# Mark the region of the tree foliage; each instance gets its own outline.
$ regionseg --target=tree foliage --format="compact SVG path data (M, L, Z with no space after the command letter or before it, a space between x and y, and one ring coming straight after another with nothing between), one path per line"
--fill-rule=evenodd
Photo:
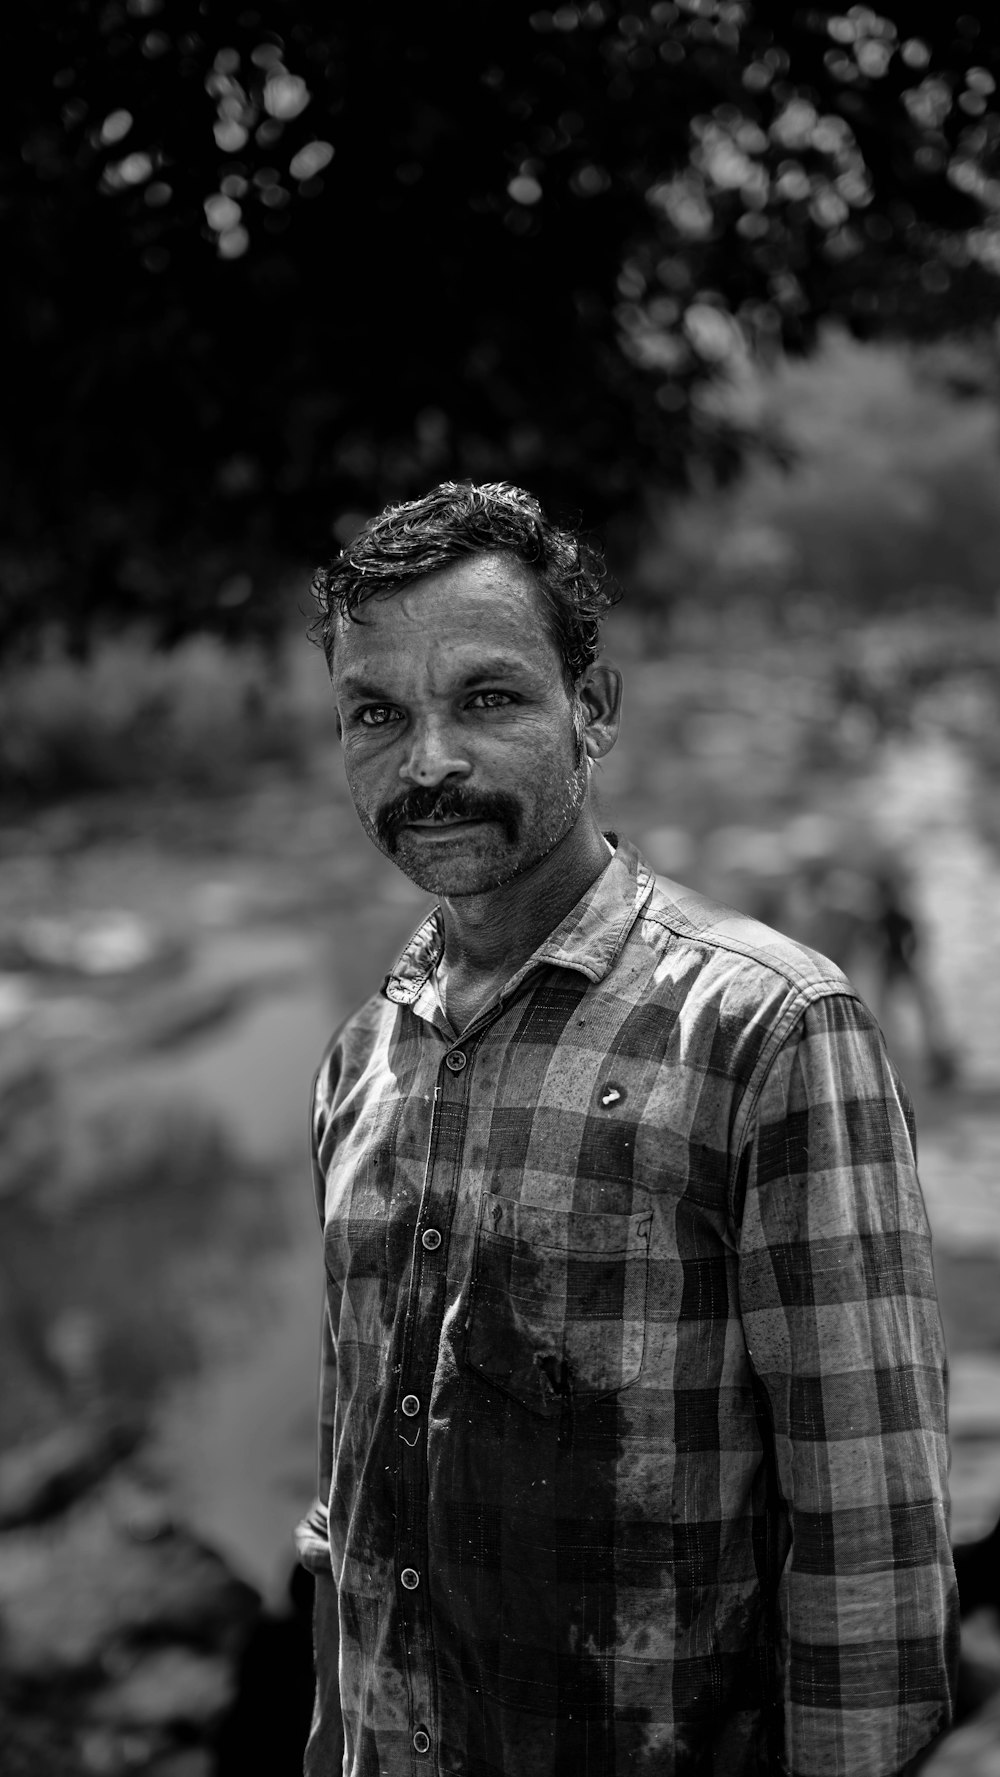
M167 637L206 621L243 627L261 609L253 585L275 560L320 555L373 506L447 476L512 476L599 522L631 505L650 482L682 484L696 462L725 475L746 443L715 392L747 349L808 349L822 320L839 316L854 332L925 334L979 325L997 312L1000 35L989 0L964 0L966 11L887 0L876 11L753 0L595 0L544 11L516 0L333 7L305 0L38 0L18 25L9 108L17 138L2 175L8 264L6 470L14 493L5 634L57 617L84 636L95 613L149 615Z

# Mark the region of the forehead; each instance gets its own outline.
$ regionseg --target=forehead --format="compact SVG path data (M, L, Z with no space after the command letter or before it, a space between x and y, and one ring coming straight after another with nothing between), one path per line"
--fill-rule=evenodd
M533 673L555 678L562 677L561 657L550 630L546 605L529 569L516 559L493 553L464 558L392 592L376 594L362 604L354 619L338 619L332 666L335 685L360 671L433 665L439 672L474 668L478 657L503 655Z

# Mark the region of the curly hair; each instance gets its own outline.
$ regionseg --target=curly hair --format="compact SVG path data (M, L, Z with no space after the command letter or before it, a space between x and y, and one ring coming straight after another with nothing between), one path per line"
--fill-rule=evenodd
M446 481L414 501L391 505L367 522L348 546L313 576L312 589L319 613L310 631L331 666L337 618L356 620L359 607L370 597L395 591L468 555L502 551L524 563L531 571L542 598L547 627L561 657L567 681L573 685L600 653L599 624L622 595L608 575L600 546L581 532L553 524L533 495L509 483L464 484Z

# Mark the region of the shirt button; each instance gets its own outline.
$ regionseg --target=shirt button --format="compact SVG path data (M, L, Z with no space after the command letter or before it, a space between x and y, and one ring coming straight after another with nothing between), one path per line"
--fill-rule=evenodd
M416 1416L420 1410L420 1403L418 1398L413 1394L406 1394L403 1398L401 1404L401 1409L403 1414L408 1417Z
M416 1570L408 1567L402 1570L400 1576L400 1580L403 1587L408 1590L415 1590L419 1585L419 1575Z
M434 1228L428 1228L421 1234L421 1241L422 1245L426 1250L431 1251L435 1250L440 1247L442 1241L442 1237L439 1231Z
M419 1754L426 1754L430 1748L430 1739L427 1733L422 1729L418 1729L414 1734L412 1738L412 1744L415 1751Z
M448 1053L445 1058L445 1064L453 1073L457 1073L463 1070L467 1064L467 1056L462 1050L456 1050Z

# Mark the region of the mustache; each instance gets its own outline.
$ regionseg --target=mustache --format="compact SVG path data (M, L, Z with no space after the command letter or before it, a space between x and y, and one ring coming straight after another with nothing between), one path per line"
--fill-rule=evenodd
M516 841L520 827L520 806L516 798L503 792L481 793L468 790L460 786L426 787L416 786L381 807L375 818L375 829L378 840L390 851L395 850L401 829L412 822L451 819L483 820L500 823L508 842Z

